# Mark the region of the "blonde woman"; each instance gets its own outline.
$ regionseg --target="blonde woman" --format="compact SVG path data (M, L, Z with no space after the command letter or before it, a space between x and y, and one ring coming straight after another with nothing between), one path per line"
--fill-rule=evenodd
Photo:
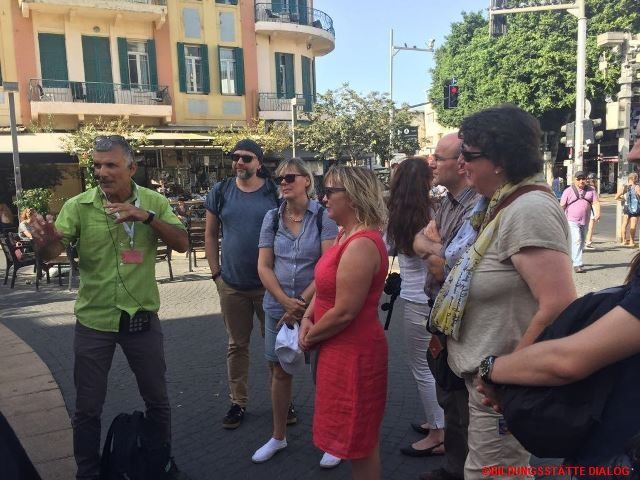
M29 222L32 216L37 213L34 209L28 208L21 211L20 217L20 223L18 229L18 234L21 240L27 241L32 239L32 235L31 231L29 227Z
M628 175L627 182L625 185L621 186L614 199L621 201L623 209L623 214L621 226L621 241L621 245L635 247L637 222L639 214L635 212L631 212L626 200L628 195L629 190L633 189L637 197L640 197L640 187L638 184L638 174L634 172Z
M353 478L372 480L380 478L379 432L386 400L387 376L387 344L381 324L378 319L378 306L388 269L387 251L381 235L381 228L385 221L386 211L381 184L372 171L364 168L339 166L331 169L325 179L324 197L329 215L342 229L335 244L319 260L315 269L316 296L302 318L300 333L300 346L306 350L317 347L318 351L313 439L317 447L339 458L351 460Z
M293 376L285 371L279 363L275 350L276 339L279 329L299 322L315 292L314 268L321 255L332 245L337 234L337 227L334 221L328 218L327 211L316 201L310 198L314 188L313 176L303 161L297 157L281 162L276 171L275 181L284 200L281 206L268 211L264 218L260 234L259 244L258 273L266 291L263 302L265 317L265 356L271 368L271 395L273 414L273 436L251 457L254 464L268 461L273 455L287 446L286 425L293 422L293 417L288 418ZM336 466L340 460L324 456L321 462L322 467Z

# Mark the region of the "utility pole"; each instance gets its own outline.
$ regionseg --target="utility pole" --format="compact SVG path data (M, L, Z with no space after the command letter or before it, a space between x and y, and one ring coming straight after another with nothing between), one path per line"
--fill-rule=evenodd
M16 120L15 103L14 95L19 91L19 86L18 82L4 82L3 85L4 91L8 93L9 104L10 126L12 141L13 160L14 172L14 177L16 193L16 198L19 202L22 196L22 189L21 168L19 155Z
M584 138L583 121L585 117L586 51L587 27L587 21L585 9L585 0L554 0L553 4L543 5L541 1L538 6L533 2L526 3L509 0L491 0L490 9L490 35L504 34L507 28L504 17L509 14L564 10L576 17L578 21L577 48L575 129L574 135L575 141L573 162L567 168L567 184L573 181L573 172L583 169L584 145Z

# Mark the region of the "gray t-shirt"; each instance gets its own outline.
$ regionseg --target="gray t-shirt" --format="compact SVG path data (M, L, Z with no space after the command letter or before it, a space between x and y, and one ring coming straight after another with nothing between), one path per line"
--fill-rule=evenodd
M310 200L305 213L299 234L295 236L285 225L282 219L284 204L278 209L271 210L265 215L260 233L259 248L274 248L274 273L281 287L287 296L294 298L302 293L314 279L314 268L322 253L321 248L321 241L336 239L338 229L334 221L329 218L326 209L322 209L322 228L320 233L317 222L317 217L320 213L320 205L314 200ZM280 318L284 313L284 309L267 290L264 297L263 305L264 311L273 318ZM275 215L279 216L277 231L273 228Z
M258 252L258 242L263 219L267 211L277 207L276 192L269 184L267 180L261 188L253 192L243 192L237 186L234 178L226 182L222 211L218 212L218 198L225 181L217 183L208 194L205 203L206 209L219 218L223 228L223 233L221 249L221 276L225 283L237 290L250 290L263 287L257 272Z
M524 334L538 308L538 304L527 284L515 268L510 257L528 247L535 247L555 250L568 255L570 238L567 220L555 197L544 192L530 192L517 199L503 211L499 227L489 247L472 276L468 299L462 321L459 340L448 337L447 341L449 366L458 375L477 372L480 361L488 355L500 355L512 352Z

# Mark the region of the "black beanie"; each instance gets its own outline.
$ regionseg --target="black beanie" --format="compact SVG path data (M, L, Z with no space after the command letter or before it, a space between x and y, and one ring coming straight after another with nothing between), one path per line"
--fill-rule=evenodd
M232 151L232 153L241 150L248 151L256 155L257 159L261 164L263 161L263 151L261 147L254 141L250 139L245 139L238 141Z

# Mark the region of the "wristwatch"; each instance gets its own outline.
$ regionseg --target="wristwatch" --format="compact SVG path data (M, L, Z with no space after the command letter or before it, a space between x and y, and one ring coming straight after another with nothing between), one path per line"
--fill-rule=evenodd
M491 379L491 374L493 369L494 363L497 357L492 355L493 356L488 356L484 358L481 362L479 366L479 374L483 382L490 385L496 385Z
M156 213L154 211L150 210L148 210L148 215L147 219L142 222L143 224L147 224L147 225L151 223L155 217Z

